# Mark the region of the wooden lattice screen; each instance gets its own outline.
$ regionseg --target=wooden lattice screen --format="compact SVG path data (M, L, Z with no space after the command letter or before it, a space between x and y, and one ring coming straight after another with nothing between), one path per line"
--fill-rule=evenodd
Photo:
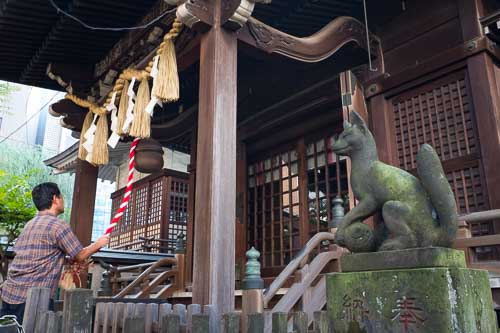
M122 219L110 236L110 247L120 246L137 241L141 236L172 240L172 246L179 232L186 234L187 222L187 209L188 175L183 173L164 169L162 172L144 178L134 183L129 204ZM112 215L117 211L124 194L124 188L115 192L111 195L112 201ZM137 244L131 247L139 249L141 245Z
M348 188L346 162L345 158L341 159L331 151L331 146L333 142L332 137L328 136L316 141L308 144L306 152L307 156L308 197L309 229L309 236L311 237L318 232L329 230L328 225L332 218L333 199L340 193L340 196L344 202L344 206L348 208ZM336 165L340 165L339 169Z
M442 79L404 93L392 99L396 132L398 155L400 167L414 172L416 167L416 157L419 147L424 143L431 144L436 150L443 163L444 168L455 195L460 213L467 213L489 209L484 183L473 109L468 90L468 79L464 71L459 71ZM493 234L492 223L476 223L472 229L473 235Z
M261 253L261 262L263 267L282 266L289 262L296 252L300 250L299 235L299 197L298 162L296 150L289 150L260 161L248 165L248 186L249 190L248 213L248 235L249 243L259 249Z
M305 149L294 149L282 151L263 159L259 158L248 165L248 208L247 233L249 246L255 246L261 253L261 263L263 268L280 267L286 265L302 248L301 239L306 239L321 231L327 231L329 222L332 218L333 199L340 193L346 207L348 207L346 200L348 196L347 169L345 159L340 160L331 150L332 136L325 136L316 140L306 141ZM302 191L307 192L307 202L300 202L306 198L301 195ZM305 161L305 170L301 170L301 160ZM303 204L306 208L305 213L301 208ZM305 156L301 155L303 150Z

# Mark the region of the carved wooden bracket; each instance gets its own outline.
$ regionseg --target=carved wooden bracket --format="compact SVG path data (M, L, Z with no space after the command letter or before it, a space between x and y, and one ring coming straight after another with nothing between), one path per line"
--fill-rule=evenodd
M49 63L46 70L46 73L49 78L57 82L63 88L68 92L72 92L78 94L82 94L87 87L92 83L93 79L92 73L94 69L90 66L83 67L79 65L73 64Z
M193 29L200 31L205 31L215 24L214 22L215 12L215 5L213 0L188 0L177 8L177 16L184 24ZM221 0L220 24L226 28L232 30L237 30L243 27L251 16L255 6L255 3L270 3L272 0Z
M62 127L77 131L81 131L82 126L83 122L88 110L80 107L71 101L66 99L63 99L49 106L49 113L53 116L57 117L61 117L60 122Z
M308 37L301 38L290 35L273 28L261 22L254 18L250 18L247 23L238 33L238 38L244 42L247 43L268 53L277 53L304 62L318 62L327 58L349 43L354 43L363 49L368 50L365 26L357 20L351 17L338 17L318 32ZM370 34L371 53L379 59L383 58L380 40L377 36ZM378 69L383 71L383 67Z
M251 16L255 6L256 1L252 0L223 0L222 3L221 24L226 28L235 31L243 27Z
M207 31L210 27L214 25L214 5L212 0L188 0L177 8L177 16L182 23L191 28L198 31Z

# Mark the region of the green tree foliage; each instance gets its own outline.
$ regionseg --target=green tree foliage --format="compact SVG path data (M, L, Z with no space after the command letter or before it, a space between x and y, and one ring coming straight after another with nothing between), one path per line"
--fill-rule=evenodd
M0 272L4 280L7 274L8 260L6 253L8 247L12 246L27 222L35 216L36 210L32 202L31 193L32 188L27 179L27 176L21 176L8 174L0 169L0 228L4 234L4 238L0 243Z
M44 164L43 161L55 155L56 152L46 149L40 146L32 146L23 144L19 144L11 141L6 141L0 145L0 169L11 175L25 177L26 181L31 188L43 182L53 182L58 185L65 200L65 213L59 217L65 220L69 221L74 183L74 175L66 174L53 174L51 169Z
M7 103L10 99L11 97L11 93L17 90L19 90L19 88L11 83L3 81L0 81L0 114L6 114L4 113L10 114L10 112L7 107Z

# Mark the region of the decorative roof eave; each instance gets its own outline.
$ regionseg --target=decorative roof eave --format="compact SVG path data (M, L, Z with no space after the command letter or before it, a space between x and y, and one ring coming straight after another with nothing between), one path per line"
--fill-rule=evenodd
M326 59L334 54L347 44L352 42L368 52L370 46L370 52L383 64L383 56L380 39L372 33L369 34L370 38L369 45L367 44L366 29L364 25L356 19L352 17L341 16L335 19L319 31L307 37L297 37L287 34L272 27L254 18L250 18L247 23L238 33L239 40L268 53L276 53L297 60L304 62L319 62ZM383 72L383 68L378 69Z
M77 142L64 151L44 161L44 164L54 169L53 174L71 173L76 171L79 142ZM113 182L116 180L116 175L118 167L125 160L130 147L130 143L120 142L115 149L110 149L109 164L99 167L98 179L107 180Z

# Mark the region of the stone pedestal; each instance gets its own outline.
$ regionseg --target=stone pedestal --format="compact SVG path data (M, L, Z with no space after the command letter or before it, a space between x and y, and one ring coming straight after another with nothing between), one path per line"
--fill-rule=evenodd
M417 249L347 255L342 257L341 262L343 273L336 273L327 275L327 290L328 312L333 324L333 332L365 332L369 333L402 332L470 333L475 332L485 333L498 332L487 271L467 269L462 251L442 248Z

